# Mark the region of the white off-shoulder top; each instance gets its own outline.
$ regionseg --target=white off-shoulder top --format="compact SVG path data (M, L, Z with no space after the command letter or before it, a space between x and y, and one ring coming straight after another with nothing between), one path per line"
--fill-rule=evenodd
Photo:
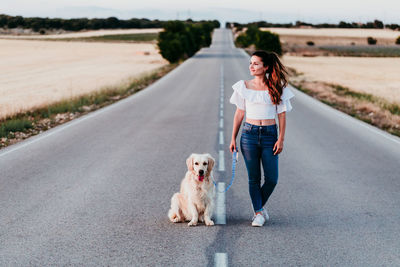
M246 117L250 119L274 119L277 114L284 112L289 112L292 108L290 100L294 95L290 88L286 87L283 90L281 97L281 101L279 105L273 104L268 91L263 91L250 89L246 88L244 80L239 80L241 81L236 82L232 87L234 91L230 99L230 103L234 104L240 109L246 111Z

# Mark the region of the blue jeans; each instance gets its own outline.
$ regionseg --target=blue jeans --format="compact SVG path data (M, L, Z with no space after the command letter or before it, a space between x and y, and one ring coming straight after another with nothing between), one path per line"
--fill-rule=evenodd
M277 126L275 125L262 126L254 125L245 122L243 126L240 142L241 149L248 173L249 191L254 211L255 212L263 211L263 207L268 200L274 189L277 184L278 178L278 155L273 155L273 147L277 140ZM260 162L262 164L264 175L264 183L261 187L261 169Z

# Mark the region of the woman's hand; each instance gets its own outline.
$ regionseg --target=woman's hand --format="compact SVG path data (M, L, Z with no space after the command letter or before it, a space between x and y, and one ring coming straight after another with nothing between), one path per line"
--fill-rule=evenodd
M231 152L232 154L234 150L237 151L236 148L236 140L232 139L231 142L230 147L229 147Z
M276 155L282 152L283 148L283 140L279 138L275 144L273 148L274 154L275 155Z

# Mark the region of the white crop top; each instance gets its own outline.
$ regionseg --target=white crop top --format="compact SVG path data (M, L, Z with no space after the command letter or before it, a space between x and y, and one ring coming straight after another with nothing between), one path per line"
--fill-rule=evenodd
M250 89L246 88L244 80L239 80L241 81L236 82L232 87L234 91L230 99L230 103L234 104L240 109L246 111L246 117L250 119L274 119L277 114L284 112L288 112L293 109L290 102L290 98L294 97L293 92L287 87L283 88L283 91L281 97L281 101L279 105L273 104L268 91L263 91Z

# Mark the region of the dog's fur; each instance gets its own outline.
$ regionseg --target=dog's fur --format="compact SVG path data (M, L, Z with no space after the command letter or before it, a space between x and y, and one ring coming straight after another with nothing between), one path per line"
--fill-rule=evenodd
M188 169L184 178L181 183L180 192L173 195L171 199L171 207L168 213L168 217L173 223L189 221L188 225L193 226L197 225L198 221L203 222L208 226L215 225L211 218L213 212L215 191L214 188L212 171L215 161L213 157L209 154L192 154L186 161Z

